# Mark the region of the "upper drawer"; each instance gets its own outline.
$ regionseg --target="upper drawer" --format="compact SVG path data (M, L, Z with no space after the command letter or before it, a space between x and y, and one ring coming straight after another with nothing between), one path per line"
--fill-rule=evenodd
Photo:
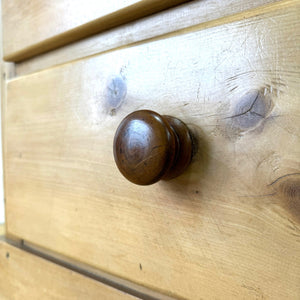
M299 258L299 119L299 38L295 29L299 26L299 1L282 1L244 19L211 28L194 27L144 43L93 56L12 80L8 84L8 96L5 111L5 172L7 232L34 244L151 288L183 298L227 299L240 298L298 299L300 266ZM112 146L115 131L122 118L131 112L143 108L178 117L186 122L198 137L199 149L189 169L177 179L148 186L137 186L126 181L115 166Z
M101 31L145 16L164 9L188 0L112 0L108 1L90 0L83 1L79 0L54 0L50 1L44 0L31 0L27 1L9 0L2 0L3 28L3 45L4 59L10 61L20 61L41 53L69 43Z

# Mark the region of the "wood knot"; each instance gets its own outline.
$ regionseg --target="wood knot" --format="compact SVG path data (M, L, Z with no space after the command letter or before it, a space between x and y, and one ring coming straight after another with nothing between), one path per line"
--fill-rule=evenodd
M290 212L290 214L300 221L300 173L290 173L292 174L287 174L280 177L275 180L271 184L275 191L277 196L279 196L282 206Z
M293 204L300 204L299 202L300 196L300 181L298 180L293 180L293 179L291 180L286 182L280 185L280 189L282 194ZM295 206L297 205L292 205Z
M117 108L119 108L125 99L127 94L127 84L123 77L120 75L118 75L113 77L108 81L105 93L105 101L106 107L108 111L113 116L116 112Z
M250 91L240 98L238 102L234 104L233 112L232 112L231 116L227 117L229 121L229 125L230 129L236 133L247 131L258 127L268 116L273 107L273 103L269 95L264 95L264 92L261 90L253 90Z

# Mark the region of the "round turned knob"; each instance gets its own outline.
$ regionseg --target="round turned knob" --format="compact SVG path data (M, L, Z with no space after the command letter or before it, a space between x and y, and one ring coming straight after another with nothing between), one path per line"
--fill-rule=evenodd
M115 161L121 173L130 181L136 184L143 185L150 185L162 179L168 180L178 176L186 169L190 162L192 157L192 139L188 128L183 122L176 118L169 116L162 116L155 112L148 110L140 110L132 113L123 119L116 132L114 140L114 155Z

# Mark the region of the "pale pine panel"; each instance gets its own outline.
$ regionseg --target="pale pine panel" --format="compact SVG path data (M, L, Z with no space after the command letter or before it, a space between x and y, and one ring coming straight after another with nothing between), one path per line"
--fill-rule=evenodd
M300 264L299 257L299 98L299 38L297 34L299 1L284 1L278 9L244 20L200 31L195 28L182 34L79 61L13 80L8 85L8 101L6 111L6 146L5 150L8 234L20 236L27 241L162 292L185 298L246 298L299 299ZM200 151L187 172L177 179L145 187L136 186L126 181L119 173L113 161L112 143L115 130L123 117L134 110L144 108L179 117L185 121L200 138ZM115 76L123 78L123 84L117 88L127 88L127 94L115 111L112 106L113 80ZM254 90L262 91L256 103L254 93L246 94Z
M90 0L83 1L79 0L29 0L25 1L11 0L2 0L3 11L2 15L3 23L3 41L4 59L8 61L20 61L41 53L48 51L110 28L126 23L156 12L179 4L187 0L112 0L108 1Z
M7 299L73 299L138 299L132 296L105 285L92 279L60 266L41 258L21 250L0 240L0 299Z
M227 23L244 19L276 9L280 9L281 6L286 4L276 0L254 0L250 1L240 0L228 0L224 1L214 0L203 0L199 1L192 1L170 9L157 13L134 22L127 23L107 31L99 33L74 43L69 44L46 53L41 54L16 64L16 75L21 76L54 66L93 55L134 44L147 41L151 39L162 38L162 36L174 34L192 26L197 26L198 30L216 26Z

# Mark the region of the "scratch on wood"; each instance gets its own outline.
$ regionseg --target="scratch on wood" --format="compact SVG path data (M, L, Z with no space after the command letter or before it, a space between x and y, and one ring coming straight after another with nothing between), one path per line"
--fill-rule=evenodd
M273 185L280 180L286 177L297 175L300 175L300 172L294 172L296 173L291 173L283 175L279 177L271 183L270 182L269 186Z
M259 287L258 288L243 284L240 286L250 291L252 291L256 294L256 298L257 300L259 296L260 299L264 299L264 297L263 293Z
M269 197L273 196L277 194L277 192L273 192L273 193L264 194L252 195L242 195L238 197L247 198L258 198Z

